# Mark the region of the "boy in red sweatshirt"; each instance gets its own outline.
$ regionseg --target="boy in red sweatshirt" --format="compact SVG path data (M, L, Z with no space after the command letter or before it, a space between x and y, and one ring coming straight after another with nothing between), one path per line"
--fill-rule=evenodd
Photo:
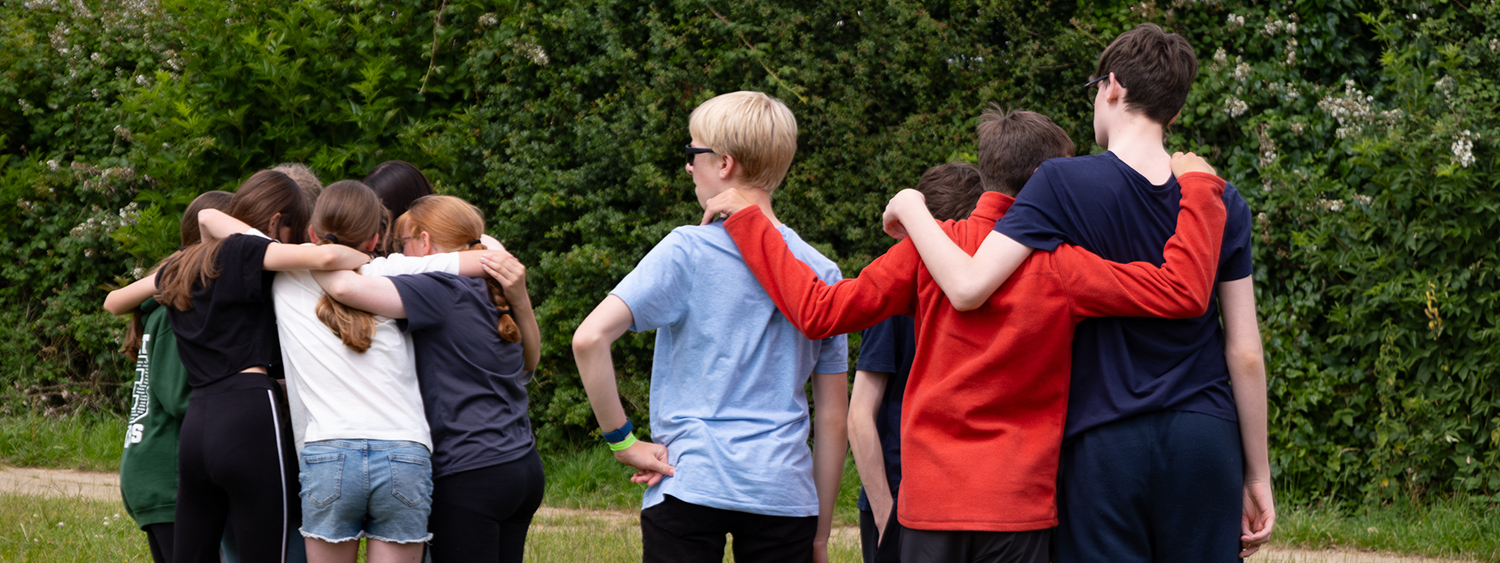
M903 488L898 504L899 522L911 531L902 537L902 560L1048 562L1051 528L1057 525L1055 490L1069 380L1071 344L1074 326L1085 318L1107 316L1194 317L1206 310L1218 261L1225 211L1221 199L1224 183L1200 157L1177 154L1171 163L1184 188L1176 235L1166 244L1164 265L1110 263L1075 246L1065 245L1050 253L1035 253L977 310L961 313L950 305L910 241L902 241L853 278L829 286L793 254L760 210L735 191L724 192L707 203L705 219L723 211L731 214L725 225L752 272L785 316L810 339L861 330L897 313L916 318L917 350L905 396L902 420ZM985 194L968 220L941 224L954 243L969 251L976 249L1014 201L1013 195L1040 162L1055 155L1037 148L1060 145L1067 136L1046 117L1030 112L986 113L980 126L980 163L1008 153L1033 154L1042 160L1011 171L1007 178L985 174Z

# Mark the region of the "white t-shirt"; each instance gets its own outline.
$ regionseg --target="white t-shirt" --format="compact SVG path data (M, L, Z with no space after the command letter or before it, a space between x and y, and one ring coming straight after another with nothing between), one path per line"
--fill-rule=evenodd
M351 349L316 317L316 307L324 292L307 270L277 273L272 287L296 445L299 451L309 442L338 439L402 440L420 443L431 449L432 444L418 385L411 336L402 334L393 319L375 316L377 323L369 350L361 354ZM373 260L360 269L362 274L387 276L432 272L459 273L458 254L447 253L418 258L395 254Z

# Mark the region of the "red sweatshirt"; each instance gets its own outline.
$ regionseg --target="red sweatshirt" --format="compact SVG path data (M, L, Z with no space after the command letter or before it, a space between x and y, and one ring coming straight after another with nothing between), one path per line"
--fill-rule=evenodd
M1034 252L980 308L962 313L952 307L923 264L911 240L901 241L855 277L830 286L790 253L780 234L758 208L750 205L724 222L749 267L783 314L810 339L858 331L899 313L916 318L917 349L905 393L901 425L903 477L898 512L902 525L924 530L1027 531L1057 526L1055 487L1069 383L1071 342L1076 324L1089 316L1197 317L1206 311L1215 277L1225 218L1223 180L1206 173L1187 173L1178 179L1183 192L1176 234L1166 245L1164 265L1111 263L1074 245L1062 245L1052 252ZM941 225L960 247L972 255L1015 199L988 191L968 219Z

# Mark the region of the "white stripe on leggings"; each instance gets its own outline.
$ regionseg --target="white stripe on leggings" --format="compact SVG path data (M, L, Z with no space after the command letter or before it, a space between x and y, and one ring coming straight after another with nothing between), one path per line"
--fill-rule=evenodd
M267 388L268 398L270 402L272 419L275 430L275 438L278 455L278 472L281 478L282 490L281 499L283 506L283 515L281 559L282 563L286 563L286 558L288 537L288 510L286 501L287 495L285 472L286 467L280 439L279 417L276 408L276 402L273 392Z

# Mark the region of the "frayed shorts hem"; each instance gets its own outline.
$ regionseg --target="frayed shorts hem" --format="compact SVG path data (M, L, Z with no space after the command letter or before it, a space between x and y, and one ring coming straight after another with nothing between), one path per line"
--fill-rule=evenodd
M368 539L387 543L398 544L425 543L431 540L433 534L429 533L420 538L401 540L383 537L371 534L364 534Z
M431 540L434 534L429 533L419 538L401 540L371 534L361 531L355 536L337 539L334 539L304 530L299 528L299 533L305 538L315 539L329 543L336 544L351 541L356 541L362 538L395 544L425 543Z
M349 541L357 541L367 535L362 531L353 536L336 539L310 532L299 527L298 531L303 538L314 539L333 544L343 543Z

